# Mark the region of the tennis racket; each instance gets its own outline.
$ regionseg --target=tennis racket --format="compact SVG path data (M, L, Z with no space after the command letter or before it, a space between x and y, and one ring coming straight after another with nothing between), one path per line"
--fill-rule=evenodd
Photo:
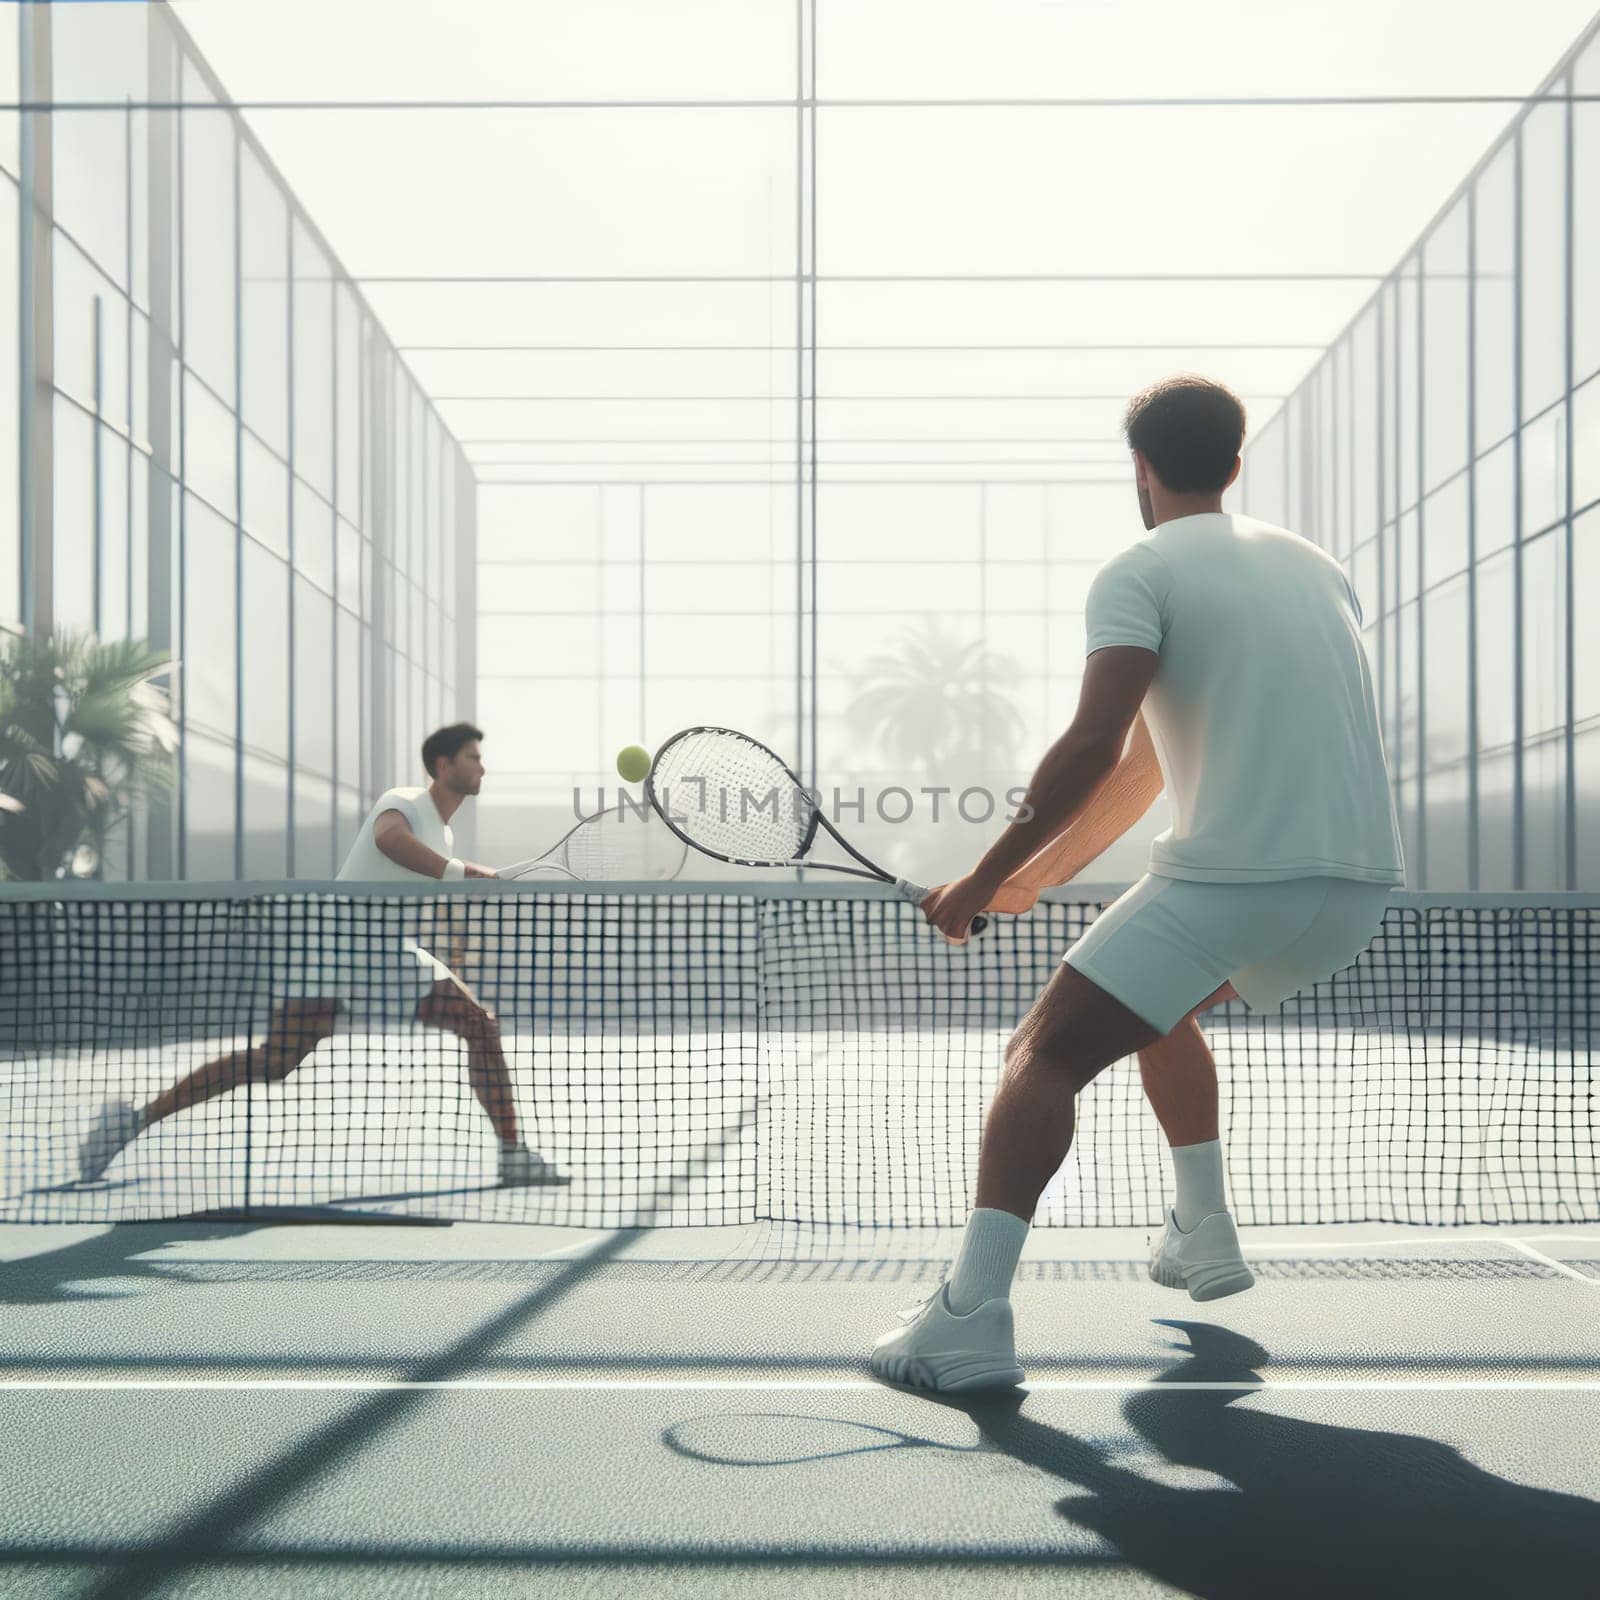
M929 890L885 871L855 848L823 816L815 800L781 759L765 745L735 730L697 726L675 734L657 750L644 786L647 798L667 828L688 845L710 857L736 865L761 868L814 867L893 885L902 899L921 905ZM819 830L824 830L855 864L808 859ZM970 926L972 934L982 933L988 918L977 917Z
M676 878L687 858L687 846L679 835L662 825L654 811L622 803L583 819L540 856L497 869L499 879L514 879L545 874L580 880L658 881Z

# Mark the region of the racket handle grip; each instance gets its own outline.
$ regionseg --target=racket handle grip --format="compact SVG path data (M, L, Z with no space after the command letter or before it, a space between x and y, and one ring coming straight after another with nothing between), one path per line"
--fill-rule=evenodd
M927 897L930 892L927 888L903 879L895 879L893 885L900 898L919 906ZM973 918L969 928L969 937L976 937L984 932L989 922L988 917L981 914Z

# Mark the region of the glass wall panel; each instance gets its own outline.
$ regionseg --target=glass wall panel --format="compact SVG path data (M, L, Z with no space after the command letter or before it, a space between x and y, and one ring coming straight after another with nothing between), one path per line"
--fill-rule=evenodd
M345 857L349 852L365 819L365 807L360 793L357 789L340 786L336 795L337 823L337 834L333 859L341 866Z
M1600 379L1592 379L1574 393L1572 405L1572 427L1574 446L1573 475L1573 505L1580 510L1600 500Z
M333 714L335 693L333 617L333 602L298 574L294 580L295 618L294 704L295 708L295 737L294 758L296 767L329 776L333 773Z
M54 610L56 627L79 632L93 631L95 611L96 539L94 493L95 424L72 402L58 395L54 402Z
M289 750L288 568L282 560L248 537L244 543L245 602L242 608L244 636L245 679L241 733L247 747L287 761Z
M1476 186L1475 387L1476 448L1481 453L1509 435L1515 426L1514 322L1515 256L1514 197L1516 149L1508 142L1491 161Z
M95 409L98 392L100 417L125 430L128 426L127 381L128 306L115 284L58 232L53 241L52 303L54 378L56 388L75 399L87 412Z
M183 624L181 654L183 665L183 708L187 722L233 739L237 722L236 529L193 495L185 496Z
M1572 280L1575 288L1573 314L1574 378L1578 384L1600 370L1600 297L1592 287L1600 282L1600 101L1577 101L1572 108L1573 130L1573 247ZM1600 37L1592 40L1575 64L1572 76L1575 95L1600 96Z
M1516 624L1513 555L1506 551L1481 564L1477 576L1477 684L1479 741L1481 751L1509 747L1515 739L1515 666L1513 652Z
M183 359L219 394L232 396L235 390L235 125L231 117L198 110L182 116ZM187 63L183 75L185 101L209 101L213 98L201 75Z
M1600 717L1600 632L1595 625L1593 597L1600 596L1600 507L1575 519L1573 526L1573 593L1575 601L1576 623L1573 639L1574 719L1581 724ZM1600 828L1600 813L1588 812L1588 826Z
M1564 725L1566 713L1566 580L1564 531L1558 529L1526 545L1523 554L1523 655L1524 739L1531 739Z
M52 223L50 277L39 298L50 418L39 432L52 478L38 502L50 512L38 602L44 624L142 637L156 608L169 614L186 760L170 860L144 824L116 845L115 872L155 870L222 876L277 874L291 861L322 876L335 867L334 810L350 830L369 776L415 775L411 748L455 699L456 445L351 282L301 214L238 115L215 105L214 79L163 7L57 6L38 26L50 35L56 114L38 199ZM0 426L0 504L19 509L20 320L0 321ZM18 117L0 113L0 288L19 301ZM16 626L24 611L19 539L0 563L0 625ZM161 314L176 339L168 395L152 396L152 315ZM171 569L151 573L151 514L171 491ZM20 16L0 37L0 100L17 99ZM145 102L156 96L207 109L166 115L173 142L165 152ZM384 619L374 626L374 537L394 560L380 569ZM62 98L110 103L104 114L63 109ZM169 48L178 73L174 81L151 78ZM164 452L152 503L151 447ZM170 241L151 238L155 218L166 218ZM372 462L387 476L383 492L372 493ZM242 825L234 793L243 771Z
M1359 544L1375 535L1380 524L1378 386L1379 381L1378 322L1376 307L1370 307L1357 320L1351 338L1351 363L1352 387L1350 425L1353 444L1353 499L1354 543Z
M352 523L359 526L362 518L361 391L362 375L360 310L354 295L347 286L341 285L335 293L337 360L336 465L338 482L337 509Z
M1469 804L1468 766L1462 763L1430 773L1426 781L1427 856L1427 887L1448 892L1458 890L1470 881L1468 812Z
M1274 525L1284 525L1289 519L1286 486L1287 423L1280 413L1270 420L1247 447L1248 463L1247 507L1250 515Z
M1467 205L1464 197L1456 202L1429 240L1424 251L1424 460L1425 490L1432 491L1466 465L1470 444L1468 433L1468 260Z
M1510 545L1516 536L1515 441L1507 440L1484 456L1475 464L1476 550L1479 559Z
M1425 601L1425 666L1427 767L1432 769L1463 761L1470 752L1467 694L1472 662L1467 649L1467 580L1463 573L1430 592ZM1431 811L1433 797L1431 781L1427 795Z
M1536 416L1565 392L1565 267L1566 107L1549 102L1536 105L1528 114L1522 128L1522 408L1524 417Z
M243 344L242 367L243 418L247 426L280 457L288 456L288 392L289 304L288 215L285 200L252 149L245 145L240 155L240 319Z
M329 879L335 875L339 863L335 860L334 793L332 783L297 770L294 787L295 796L294 819L295 856L294 865L295 877L303 879Z
M1463 570L1468 565L1468 479L1463 472L1432 493L1424 503L1423 582L1429 587Z
M329 501L334 493L334 350L333 273L324 251L303 224L296 220L293 235L294 276L293 293L293 418L295 471Z
M95 631L103 638L130 637L131 631L130 563L133 557L129 515L129 451L125 440L102 425L99 429L99 546L100 574ZM143 564L133 567L136 586L148 584L147 572Z
M1397 723L1394 729L1393 749L1395 771L1402 777L1413 777L1420 769L1421 759L1418 740L1422 685L1420 676L1421 656L1419 627L1420 611L1415 601L1399 608L1395 616L1397 652Z
M335 580L335 519L332 507L309 486L297 478L294 483L294 555L296 568L325 593L333 594Z
M1526 427L1522 435L1522 524L1524 537L1532 536L1566 515L1566 420L1564 407L1556 406Z
M287 872L289 829L289 772L283 764L247 754L243 759L244 795L244 814L241 820L243 840L243 878L250 881L283 879Z
M1577 735L1574 744L1575 779L1577 795L1577 859L1575 865L1576 881L1580 887L1600 883L1600 826L1595 826L1595 819L1600 816L1600 726L1591 725Z
M197 733L192 728L186 733L183 750L184 876L196 880L228 880L235 877L236 790L235 783L235 757L232 745Z
M359 614L363 609L362 569L364 556L363 543L357 530L341 518L337 525L337 569L336 574L337 598L340 604Z
M368 716L368 709L362 699L359 625L349 613L340 609L337 620L337 683L338 705L337 755L339 780L359 786L361 774L361 742L360 731Z
M1399 373L1396 505L1402 510L1414 507L1420 498L1419 459L1421 421L1420 404L1420 323L1421 287L1419 261L1413 255L1403 266L1395 288L1398 317L1396 338Z
M1525 749L1523 767L1524 799L1524 884L1550 888L1563 885L1566 881L1565 786L1566 759L1564 739L1548 736L1533 739Z
M237 488L238 436L236 420L226 406L192 374L185 375L183 394L183 471L187 485L230 519L235 515Z
M126 236L129 218L126 170L130 159L128 118L111 113L57 111L51 118L51 179L54 217L128 290ZM145 72L148 48L145 6L52 7L51 24L51 93L57 102L105 102L115 105L145 99ZM136 178L135 201L145 199ZM8 15L7 26L15 33L16 22Z
M251 536L283 558L289 556L289 474L284 462L247 430L241 436L241 462L244 528Z
M1479 757L1479 886L1481 890L1505 892L1515 889L1512 837L1514 765L1509 751Z
M15 538L19 502L18 459L20 425L17 381L0 382L0 528L13 536L0 540L0 626L19 624L22 614L20 539ZM0 303L12 306L19 304L18 221L18 197L15 181L8 175L0 175ZM19 318L0 315L0 374L17 374L19 369ZM0 116L0 140L8 127L14 128L16 119Z

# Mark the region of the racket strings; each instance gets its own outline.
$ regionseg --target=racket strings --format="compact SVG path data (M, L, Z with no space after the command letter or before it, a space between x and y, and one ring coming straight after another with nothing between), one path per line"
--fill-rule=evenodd
M774 755L738 734L722 730L698 730L684 736L658 755L651 782L656 796L669 811L678 830L698 847L723 857L764 864L785 864L803 853L813 827L815 802Z
M569 835L561 852L563 864L576 877L583 880L648 881L674 878L684 862L687 847L650 812L623 806L608 810L585 822Z

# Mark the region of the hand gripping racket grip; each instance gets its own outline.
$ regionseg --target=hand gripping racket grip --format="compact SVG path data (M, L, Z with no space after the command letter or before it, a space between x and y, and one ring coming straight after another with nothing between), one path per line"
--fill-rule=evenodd
M915 905L920 905L927 897L930 892L927 888L903 879L894 879L894 888L900 897ZM989 918L981 914L973 918L969 928L969 938L981 935L988 926Z

